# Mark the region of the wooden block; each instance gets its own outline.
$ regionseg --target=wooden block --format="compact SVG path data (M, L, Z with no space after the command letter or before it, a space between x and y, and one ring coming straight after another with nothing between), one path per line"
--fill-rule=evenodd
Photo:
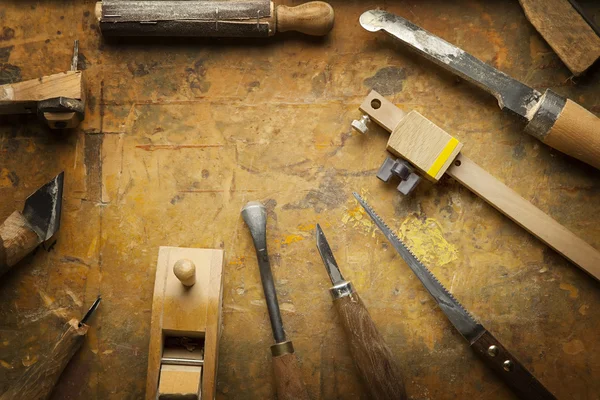
M203 399L213 399L215 395L218 348L218 342L220 335L220 322L222 298L222 282L223 250L168 247L160 247L157 267L152 312L146 393L146 400L156 400L159 384L163 379L161 372L167 365L160 365L166 336L204 338L204 364L202 368L201 391ZM192 261L196 268L196 283L190 287L185 287L174 274L173 267L180 258ZM192 375L186 370L168 368L169 382L179 379L191 379ZM171 376L178 373L182 373L179 378Z
M200 381L201 383L202 367L199 366L165 365L161 367L158 395L158 400L172 400L199 399L201 388Z
M416 111L412 111L398 122L391 135L387 145L387 150L397 156L404 158L417 168L423 176L432 181L437 182L443 175L463 146L460 142Z
M579 75L590 67L600 56L600 38L581 16L573 7L568 0L519 0L522 7L528 19L574 75Z
M84 89L81 71L70 71L61 73L30 80L0 86L0 114L10 114L36 112L34 108L39 101L59 97L73 98L79 100L84 100Z

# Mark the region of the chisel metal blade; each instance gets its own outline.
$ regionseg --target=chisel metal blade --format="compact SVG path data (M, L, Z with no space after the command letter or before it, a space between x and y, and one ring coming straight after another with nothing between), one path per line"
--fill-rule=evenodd
M385 223L365 201L359 194L353 193L354 196L369 216L393 246L438 304L440 308L455 327L470 344L484 332L485 328L474 319L471 315L437 279L429 270L392 231Z
M63 171L52 180L40 188L26 199L23 211L23 215L28 222L31 228L38 236L42 242L51 238L58 230L60 226L64 177Z
M324 263L333 285L337 285L345 282L345 281L340 271L331 249L321 228L319 224L317 224L316 229L316 244L319 252Z
M101 300L101 295L98 295L97 299L96 299L92 305L86 313L81 320L78 325L80 327L84 324L85 324L95 311L98 307Z
M461 49L436 36L401 17L382 10L371 10L363 13L360 18L360 23L363 28L369 31L374 32L381 30L399 40L430 60L467 80L493 95L497 100L502 110L509 110L529 121L532 112L539 101L541 93L516 80L467 53Z

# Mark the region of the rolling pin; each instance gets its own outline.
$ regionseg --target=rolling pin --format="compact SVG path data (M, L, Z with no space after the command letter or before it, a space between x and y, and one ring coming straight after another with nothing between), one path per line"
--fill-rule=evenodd
M0 400L15 400L19 399L36 400L44 400L49 398L63 371L73 356L81 347L90 326L85 324L97 308L101 300L99 295L94 303L80 321L74 318L65 324L65 330L61 335L58 341L54 346L49 354L29 368L7 391L0 396Z
M375 325L367 309L351 283L343 278L331 249L319 224L316 225L316 239L317 247L333 285L329 290L344 330L355 366L364 382L372 400L406 400L407 397L400 368L394 360L390 349Z
M284 330L268 255L266 240L266 224L267 214L264 205L255 201L251 201L242 208L242 216L250 231L256 251L261 278L275 344L271 346L272 359L273 363L277 396L278 400L309 400L308 394L301 376L296 355L291 341L286 339L286 335Z
M276 32L297 31L308 35L323 36L330 32L334 22L334 10L329 4L321 1L314 1L291 7L281 5L277 6L270 0L223 1L205 0L104 0L96 3L96 13L102 34L107 37L114 36L177 36L200 37L262 37L273 36Z

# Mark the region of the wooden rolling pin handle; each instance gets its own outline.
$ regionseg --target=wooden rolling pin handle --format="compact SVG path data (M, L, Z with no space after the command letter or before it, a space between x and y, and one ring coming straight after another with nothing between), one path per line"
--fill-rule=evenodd
M328 3L320 1L315 1L292 7L280 5L276 8L276 31L280 32L291 31L297 31L308 35L321 36L328 34L333 27L334 21L334 10Z
M471 346L484 362L501 377L504 381L521 399L534 400L556 400L555 396L550 393L510 352L491 334L485 331L481 336L474 340Z
M348 342L355 365L363 379L366 387L370 392L372 399L379 400L399 399L403 400L407 398L400 369L393 359L392 352L377 329L359 295L355 292L334 300L334 304L339 314Z
M16 264L41 243L39 236L33 230L29 228L28 224L21 212L15 211L8 217L0 227L0 276L7 272L10 268Z
M0 400L11 400L20 399L37 400L48 399L62 372L73 356L78 351L82 344L89 327L85 324L78 328L79 320L73 319L66 324L67 328L49 354L29 368L0 398Z
M278 400L309 400L308 394L301 376L300 370L296 356L293 352L280 355L273 355L273 363L277 396Z
M562 152L600 169L600 119L590 112L573 101L566 99L550 90L546 90L539 102L539 106L534 110L530 121L526 127L526 131L550 146Z

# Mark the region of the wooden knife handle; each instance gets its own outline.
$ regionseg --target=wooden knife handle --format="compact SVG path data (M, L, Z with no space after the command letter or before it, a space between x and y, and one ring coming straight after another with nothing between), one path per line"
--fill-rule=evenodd
M11 400L20 399L37 400L48 399L62 372L73 356L81 346L89 327L85 325L78 327L79 321L75 319L71 319L66 325L66 329L62 334L59 340L48 355L33 365L11 386L7 392L0 396L0 400Z
M600 169L600 119L577 103L567 99L565 105L553 126L542 142L562 152L587 163L588 164Z
M36 233L28 227L28 223L20 211L15 211L8 217L0 227L0 277L41 243L40 239Z
M496 372L513 391L517 395L522 399L535 400L556 399L554 395L547 390L491 333L486 331L470 345L475 351L490 368Z
M393 359L392 352L377 329L359 295L355 292L351 294L334 300L334 304L339 314L349 345L355 365L364 381L366 387L369 391L372 399L378 400L403 399L407 398L400 369Z
M305 34L317 36L323 36L330 32L333 27L334 19L334 10L328 3L320 1L314 1L293 7L281 5L277 7L276 12L277 21L276 24L276 31L282 32L289 31L297 31Z
M308 394L303 381L297 359L295 353L292 352L272 357L273 363L277 396L278 400L309 400Z

